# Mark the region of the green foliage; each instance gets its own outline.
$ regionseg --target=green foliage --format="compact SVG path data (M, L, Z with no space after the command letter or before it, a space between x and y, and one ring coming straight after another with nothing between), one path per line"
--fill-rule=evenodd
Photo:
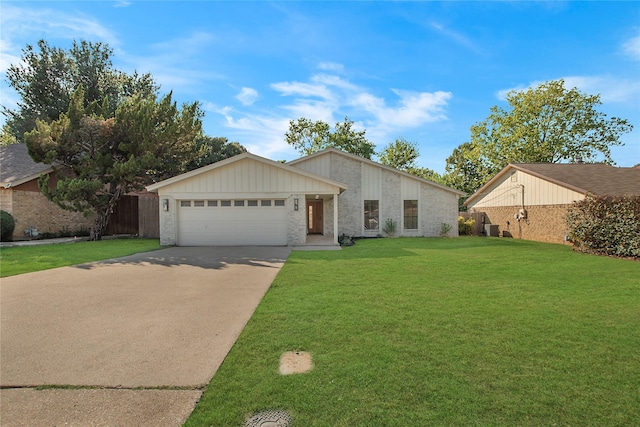
M369 159L375 154L374 148L374 144L367 140L365 136L366 131L356 131L352 128L354 123L346 116L344 122L339 122L335 124L334 132L331 132L329 124L322 121L312 121L303 117L295 121L290 121L289 125L289 129L285 134L285 140L303 155L308 155L327 148L332 147Z
M15 222L13 217L10 213L0 209L0 241L11 241L12 237L15 227Z
M449 224L445 223L441 223L441 227L440 234L441 237L447 237L452 228L453 227Z
M572 203L567 216L567 223L570 230L570 236L575 250L603 255L640 258L640 195L619 197L611 196L587 196L584 200Z
M197 157L186 165L186 170L189 171L229 158L247 151L246 148L237 142L228 142L228 139L224 137L211 137L202 135L197 137L194 143Z
M113 210L121 196L129 192L140 190L146 185L184 172L197 154L194 149L195 138L201 133L201 113L198 103L186 104L179 110L170 93L158 100L141 96L134 96L124 101L115 112L115 117L104 118L104 111L93 104L85 108L83 88L79 87L73 94L68 111L49 124L38 119L35 130L24 134L29 153L35 161L54 165L59 179L56 188L49 188L47 175L39 179L40 189L46 197L64 209L81 212L87 215L94 214L94 226L91 231L91 240L99 240L108 223L109 215Z
M466 219L460 215L458 218L458 227L459 235L464 235L469 236L473 234L473 232L475 225L475 220L472 218Z
M403 138L398 138L392 143L386 146L379 155L379 162L383 164L399 170L403 170L407 171L415 167L415 163L419 155L419 151L415 142L410 142Z
M396 232L397 228L397 224L396 221L392 220L391 218L387 218L383 230L384 233L389 236L394 236Z
M447 172L454 187L471 194L509 163L518 163L576 161L579 157L588 162L596 161L600 155L604 163L613 164L609 147L621 145L620 136L631 131L633 127L627 120L615 117L608 118L606 114L595 110L601 103L599 95L587 95L574 88L566 90L563 79L544 83L535 88L519 91L511 91L505 96L509 105L507 109L497 106L492 107L489 117L471 127L471 140L457 148L447 160Z
M21 62L11 65L7 71L7 79L11 87L16 90L20 97L17 110L2 109L7 119L8 132L19 142L23 142L24 134L34 129L38 120L48 123L59 119L60 115L68 110L74 91L80 86L83 91L83 106L101 106L105 117L111 117L122 102L129 97L136 94L145 97L154 97L159 89L150 74L138 75L136 71L130 75L114 69L111 59L113 51L107 44L82 41L78 42L74 41L72 47L68 50L52 47L44 40L40 40L37 46L39 50L28 44L23 51Z

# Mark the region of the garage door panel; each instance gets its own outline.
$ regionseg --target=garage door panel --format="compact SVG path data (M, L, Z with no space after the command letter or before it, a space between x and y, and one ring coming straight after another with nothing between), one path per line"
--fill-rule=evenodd
M181 207L179 211L178 228L178 244L182 246L209 246L242 245L287 245L287 219L285 207L265 206L217 207Z

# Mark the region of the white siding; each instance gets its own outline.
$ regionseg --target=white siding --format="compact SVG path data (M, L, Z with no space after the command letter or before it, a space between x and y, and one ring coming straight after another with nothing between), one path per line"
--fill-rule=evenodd
M505 176L491 187L473 204L473 208L511 206L521 206L523 203L523 189L524 191L524 206L549 205L565 205L584 198L584 195L580 193L528 174L522 171L515 171L515 174L505 174Z
M305 193L334 194L336 191L335 187L317 180L294 173L250 159L244 159L238 162L168 185L159 190L160 194L172 195L178 199L186 199L197 198L199 194L226 194L230 197L237 195L243 195L247 197L257 197L263 194L274 194L286 196L293 192Z
M363 163L362 168L362 192L363 200L379 200L381 195L381 169L377 167Z

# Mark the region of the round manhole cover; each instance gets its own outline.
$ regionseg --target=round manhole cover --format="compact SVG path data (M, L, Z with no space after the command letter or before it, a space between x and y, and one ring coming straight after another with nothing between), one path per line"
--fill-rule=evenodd
M246 419L244 427L287 427L291 426L292 418L286 411L280 410L266 410L253 415Z

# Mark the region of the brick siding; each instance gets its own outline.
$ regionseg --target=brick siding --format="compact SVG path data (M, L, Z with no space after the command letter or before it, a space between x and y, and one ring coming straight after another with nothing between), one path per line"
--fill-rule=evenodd
M565 218L569 205L544 205L527 207L527 218L519 221L513 216L519 212L520 207L515 206L505 207L487 207L480 209L472 209L471 212L485 212L485 224L498 224L500 236L517 238L527 240L556 243L564 243L564 238L568 231Z
M88 230L93 225L93 221L91 217L85 218L82 213L67 211L62 209L48 200L42 193L34 191L27 191L11 189L3 189L0 193L0 207L13 215L16 224L13 236L14 240L25 239L24 230L32 227L36 227L39 233L49 232L52 233L57 233L64 230L77 231L83 228Z

